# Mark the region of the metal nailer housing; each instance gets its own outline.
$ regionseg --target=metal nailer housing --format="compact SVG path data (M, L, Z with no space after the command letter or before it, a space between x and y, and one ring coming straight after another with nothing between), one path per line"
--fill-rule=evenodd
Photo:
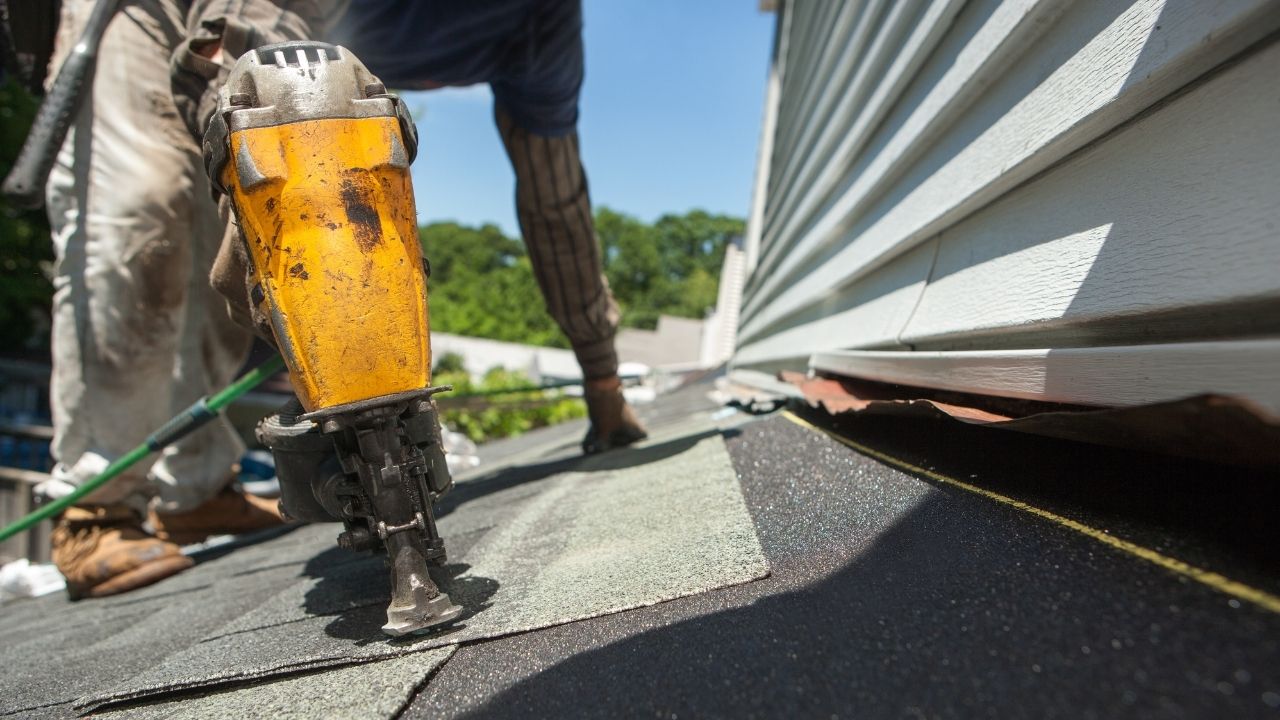
M288 368L299 401L259 425L259 437L276 454L283 510L297 519L346 523L338 544L354 550L386 551L391 575L392 599L384 632L399 636L454 619L461 612L428 576L427 563L444 563L444 547L435 525L432 502L450 487L432 394L445 388L431 388L427 277L418 236L409 165L416 154L416 133L403 105L345 48L312 41L266 46L241 56L227 79L205 140L206 164L214 186L229 196L247 246L255 310L266 318Z

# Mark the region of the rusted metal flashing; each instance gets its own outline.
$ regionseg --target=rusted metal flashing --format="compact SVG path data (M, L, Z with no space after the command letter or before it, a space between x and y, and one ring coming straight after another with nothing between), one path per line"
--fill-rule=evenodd
M1246 399L1217 395L1202 395L1142 406L1107 408L1068 405L943 391L842 377L809 376L795 372L782 372L778 378L799 388L809 406L837 415L848 413L930 417L1062 439L1254 467L1280 466L1280 419Z

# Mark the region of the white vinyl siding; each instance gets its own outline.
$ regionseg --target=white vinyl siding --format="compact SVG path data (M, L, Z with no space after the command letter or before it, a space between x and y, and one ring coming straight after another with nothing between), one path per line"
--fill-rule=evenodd
M957 352L1086 348L1174 345L1280 337L1280 48L1272 36L1280 25L1280 4L1270 0L1136 2L1017 0L1002 2L830 2L795 0L781 4L772 127L748 234L750 269L741 316L735 368L804 369L813 354L847 350ZM1236 376L1230 352L1220 355L1220 375L1235 377L1229 389L1280 408L1280 370L1251 379ZM1054 399L1095 403L1099 394L1067 387ZM1132 403L1178 396L1172 379ZM1182 394L1206 390L1198 377Z

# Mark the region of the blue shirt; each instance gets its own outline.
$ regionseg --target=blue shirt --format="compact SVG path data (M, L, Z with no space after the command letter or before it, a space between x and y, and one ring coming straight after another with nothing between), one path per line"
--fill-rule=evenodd
M330 40L350 48L388 87L410 89L490 83L498 107L508 113L517 124L536 135L559 136L575 131L578 115L578 98L583 78L582 16L580 0L352 0L345 16L337 24Z

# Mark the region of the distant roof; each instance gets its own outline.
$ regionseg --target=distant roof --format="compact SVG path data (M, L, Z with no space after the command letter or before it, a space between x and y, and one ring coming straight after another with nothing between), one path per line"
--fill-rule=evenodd
M620 360L638 362L657 368L697 363L700 358L704 320L660 315L655 331L627 328L619 331L616 342Z
M462 357L467 371L477 377L495 367L524 372L536 381L551 379L569 380L579 378L583 375L571 350L544 347L480 338L433 332L431 337L433 353L436 359L448 353L454 353Z

